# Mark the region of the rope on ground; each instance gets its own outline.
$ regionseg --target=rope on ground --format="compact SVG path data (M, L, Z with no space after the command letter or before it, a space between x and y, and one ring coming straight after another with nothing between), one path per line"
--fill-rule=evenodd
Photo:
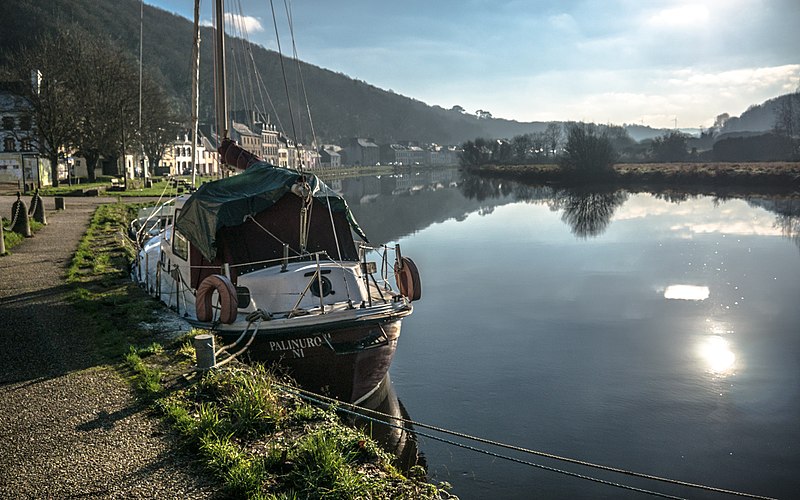
M712 492L762 500L776 500L771 497L757 495L652 475L589 462L508 444L479 437L387 414L341 401L314 393L306 390L282 384L277 384L283 389L295 393L304 398L315 399L322 404L350 408L346 410L340 408L336 409L349 413L353 413L363 418L394 427L404 429L403 427L370 417L363 413L369 413L380 417L394 420L402 423L493 446L596 469L674 485L694 488ZM525 464L550 470L548 467L530 463L511 457L495 455L491 452L432 436L433 439L494 456ZM584 478L580 475L564 471L566 474ZM418 431L414 431L420 435L430 437ZM597 481L613 485L617 483L608 483L602 480ZM584 479L594 480L588 476ZM552 471L560 472L559 468Z

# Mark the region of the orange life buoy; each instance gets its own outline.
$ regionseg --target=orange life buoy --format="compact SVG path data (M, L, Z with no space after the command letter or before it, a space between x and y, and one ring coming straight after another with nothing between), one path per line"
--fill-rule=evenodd
M394 270L396 280L400 293L406 297L411 301L415 301L421 299L421 282L418 269L413 260L407 257L403 256L398 263L395 264Z
M220 312L219 321L224 324L230 324L236 321L238 310L238 299L236 290L229 278L223 275L215 274L207 277L201 282L197 289L196 296L196 315L198 320L204 322L211 322L214 317L214 311L212 303L212 297L214 291L218 292L220 307Z

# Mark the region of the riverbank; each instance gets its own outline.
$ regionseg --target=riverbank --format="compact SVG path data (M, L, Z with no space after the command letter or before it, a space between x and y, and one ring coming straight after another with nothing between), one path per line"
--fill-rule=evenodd
M633 191L674 189L688 193L711 194L724 191L739 192L743 190L750 192L765 193L800 191L800 162L753 162L749 163L659 163L637 164L615 164L611 172L588 176L584 173L566 171L553 164L533 165L487 165L476 167L465 167L463 171L480 176L512 179L526 183L553 185L559 187L601 186L605 185L629 189Z
M194 354L187 336L176 341L175 326L162 320L171 314L132 283L126 274L131 250L124 235L129 217L135 210L106 198L69 198L66 211L48 211L49 225L15 247L13 255L0 258L0 322L3 326L2 356L6 361L0 369L0 418L6 423L0 433L0 496L6 498L97 496L115 498L262 498L271 494L310 497L324 490L337 492L339 498L376 497L438 498L450 495L426 483L424 473L417 468L405 475L392 467L391 458L366 436L341 424L335 413L310 407L277 386L269 375L239 365L201 377L193 372ZM0 209L5 213L14 199L0 197ZM45 198L46 208L53 207L53 199Z

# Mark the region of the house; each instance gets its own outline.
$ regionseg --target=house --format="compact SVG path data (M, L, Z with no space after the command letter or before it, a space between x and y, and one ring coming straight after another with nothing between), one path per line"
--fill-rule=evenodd
M433 167L459 166L459 155L460 151L458 147L454 146L441 146L433 144L427 149L427 159L426 164Z
M255 132L246 125L239 122L231 121L230 138L236 142L240 146L244 149L260 157L263 157L262 144L262 134L259 132Z
M343 147L344 157L346 164L351 165L369 166L376 165L380 162L380 149L371 138L351 138L346 141Z
M187 132L179 136L166 148L163 158L154 173L158 175L191 175L192 163L192 141ZM203 135L199 133L195 153L196 175L207 176L215 176L219 174L218 154L210 140Z
M261 159L273 165L277 165L279 161L279 137L280 133L277 131L276 126L268 121L262 122L258 121L254 122L254 131L260 135L261 141L260 153L256 153Z
M38 187L52 184L50 164L49 160L41 155L35 148L35 124L32 119L30 102L24 97L27 83L23 82L0 82L0 183L8 185L16 183L19 189L34 185ZM34 72L34 78L40 77L39 72Z
M316 169L320 167L320 153L311 147L301 145L299 148L300 163L304 169Z
M381 154L380 158L382 163L390 165L422 165L427 164L426 151L414 143L410 143L402 144L396 143L381 146L380 150Z
M343 149L336 145L332 145L328 144L321 147L319 151L319 163L321 167L339 168L342 164L340 151Z

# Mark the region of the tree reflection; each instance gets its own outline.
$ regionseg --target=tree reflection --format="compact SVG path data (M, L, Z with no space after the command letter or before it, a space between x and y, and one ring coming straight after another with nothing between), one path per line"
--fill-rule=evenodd
M616 209L627 201L628 195L625 191L602 192L583 190L564 190L556 193L550 208L562 210L561 220L569 225L573 234L584 239L601 235L607 228Z
M622 190L599 191L595 188L565 189L557 191L547 186L533 186L504 179L488 178L472 175L465 175L458 186L466 198L481 200L513 196L515 200L536 203L545 203L553 211L562 211L562 221L570 226L572 233L580 238L597 237L606 230L616 209L627 201L629 195Z

